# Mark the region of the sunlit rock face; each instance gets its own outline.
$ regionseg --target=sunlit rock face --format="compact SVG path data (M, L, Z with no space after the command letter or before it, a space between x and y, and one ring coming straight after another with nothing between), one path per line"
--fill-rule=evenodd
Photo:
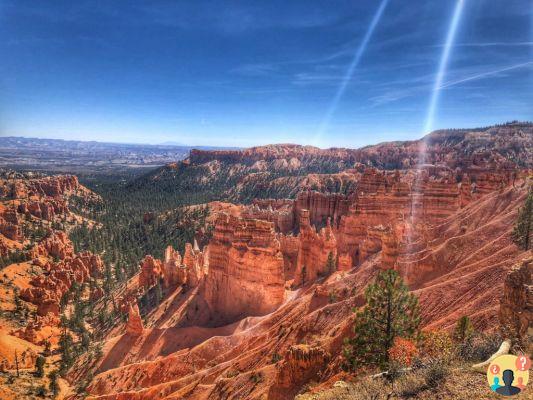
M315 281L319 276L324 276L334 271L328 271L328 257L332 257L336 261L337 253L337 243L328 219L326 227L317 232L316 228L310 225L309 214L309 210L301 210L299 223L300 229L299 238L299 247L296 272L294 278L294 284L297 285Z
M527 348L528 344L528 334L531 334L533 323L533 281L532 277L533 271L533 258L529 257L516 265L513 268L506 276L504 285L503 294L500 301L499 317L503 335L515 340L520 344Z
M280 251L280 244L276 237L273 223L265 221L243 219L222 214L217 220L213 237L209 245L209 272L206 279L204 296L214 316L222 321L228 322L250 315L262 315L272 312L284 301L284 268L283 257Z
M136 302L128 304L127 308L128 318L126 326L126 333L132 336L138 336L142 335L144 329L142 320L140 315L139 308Z
M325 226L328 220L329 220L336 224L340 217L347 214L353 198L339 194L330 194L320 193L316 191L305 191L298 194L294 204L294 212L296 217L295 221L299 222L302 210L307 210L309 214L309 220L310 224L319 227Z
M163 264L161 260L155 259L150 255L146 255L141 262L141 271L139 277L139 285L147 289L155 285L159 282L163 280L164 275L163 268Z
M82 284L89 281L92 278L101 278L103 271L103 263L100 257L89 252L82 252L76 255L73 254L72 246L68 239L63 236L61 231L52 236L43 243L40 244L39 256L49 256L60 257L59 261L50 261L43 264L44 273L33 278L30 282L30 287L23 289L20 294L21 298L37 306L37 314L40 316L45 316L49 313L55 315L59 315L61 297L68 292L74 283Z

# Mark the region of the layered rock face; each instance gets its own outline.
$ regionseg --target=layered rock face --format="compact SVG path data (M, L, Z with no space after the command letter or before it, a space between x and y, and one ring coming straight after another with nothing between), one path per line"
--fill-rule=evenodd
M88 281L91 278L101 278L104 267L100 257L89 252L84 252L74 255L70 241L64 237L57 241L57 235L55 235L45 241L50 247L50 254L59 257L61 261L55 262L51 261L45 263L42 267L44 274L34 278L30 281L31 287L23 289L20 293L20 297L24 300L37 305L37 315L44 316L48 314L59 315L59 305L61 298L71 287L74 282L81 284ZM41 263L37 259L35 263ZM48 251L47 247L44 248Z
M35 258L42 256L56 258L60 260L64 260L73 256L74 252L72 245L65 232L49 230L46 238L34 246L31 250L32 257Z
M294 345L288 349L282 362L277 365L277 373L275 382L270 391L270 398L275 399L285 399L298 387L304 382L317 378L320 372L326 369L327 364L330 359L331 355L321 347L314 347L306 345Z
M199 248L195 239L193 246L189 243L186 244L183 259L183 263L186 273L186 282L189 287L197 287L202 280L207 272L209 264L209 248L207 248L202 252Z
M139 285L147 289L155 285L164 279L163 264L161 260L155 259L150 255L146 255L141 262L141 269L139 277Z
M332 221L335 226L340 219L340 217L348 213L350 206L353 202L353 197L339 194L326 194L315 191L305 191L298 194L294 204L294 215L300 217L302 210L307 210L309 214L309 220L312 225L319 227L325 226L328 220ZM294 219L299 222L299 217Z
M44 197L58 197L67 194L73 193L81 187L76 176L70 175L58 175L60 176L55 176L30 179L7 179L1 183L6 186L3 191L3 197L14 199L19 199L28 198L33 196Z
M213 237L209 245L209 271L205 283L204 296L213 314L218 317L221 321L230 322L247 315L263 315L273 311L284 301L284 270L283 257L280 250L280 244L276 237L273 223L265 221L242 219L222 214L217 220Z
M528 347L528 337L531 333L533 325L533 258L530 257L515 265L511 271L507 274L504 285L503 294L500 301L499 317L503 335L516 340L527 349Z
M132 303L129 303L127 307L128 319L126 326L126 333L132 336L138 336L142 335L144 329L142 320L140 315L139 308L136 302Z
M17 213L13 207L8 207L3 210L3 212L0 212L0 234L6 237L7 239L15 241L23 241L24 237L20 223L20 219Z
M317 232L315 227L310 224L309 213L307 210L300 210L300 232L298 237L299 241L299 247L296 272L294 278L294 284L299 285L316 280L318 276L325 275L334 271L328 271L328 257L332 257L336 261L337 253L337 243L330 224L329 218L326 227Z
M197 287L206 272L208 259L206 255L209 251L201 252L195 240L194 245L187 243L185 246L185 251L182 258L179 252L169 246L165 249L164 260L156 259L150 255L145 256L141 263L139 279L139 286L146 290L161 282L167 289L181 285L186 285L190 287Z
M266 200L255 200L251 206L245 208L242 212L242 217L248 219L260 219L274 223L276 230L283 233L288 233L293 230L295 225L293 207L293 202L289 200L277 200L270 199Z
M13 173L4 173L0 179L0 256L5 256L11 251L21 248L24 241L23 227L29 231L35 230L37 226L42 227L44 221L45 225L51 226L50 222L64 222L72 215L68 207L68 199L73 195L84 196L94 201L100 198L78 183L77 177L68 175L45 177L36 177L31 172L26 175ZM43 253L47 250L34 247L34 254Z

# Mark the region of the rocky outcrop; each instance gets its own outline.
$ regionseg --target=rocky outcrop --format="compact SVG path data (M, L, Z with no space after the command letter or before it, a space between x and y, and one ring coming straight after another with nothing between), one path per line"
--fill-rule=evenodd
M163 280L163 265L162 261L154 258L150 255L146 255L141 262L140 272L139 279L139 285L147 289L154 286Z
M103 271L103 264L99 256L86 252L82 252L75 256L69 255L57 262L48 262L43 267L43 274L31 279L29 288L25 288L20 292L20 297L24 300L37 305L37 315L44 316L50 313L55 315L59 315L59 305L61 297L68 291L75 281L80 284L87 281L91 278L101 278Z
M43 177L30 179L26 178L12 179L7 179L1 183L6 186L3 194L5 197L13 199L26 199L35 196L42 197L46 196L55 198L67 194L71 194L78 190L81 186L78 181L77 177L72 175L58 175L56 176Z
M271 222L273 222L277 232L288 233L294 229L294 221L293 202L289 200L279 200L269 199L267 200L255 200L251 206L245 208L241 213L243 218L250 219L259 219Z
M55 199L43 198L43 199L36 201L21 202L18 207L18 211L22 214L31 215L37 218L49 221L51 221L57 216L64 216L68 215L69 211L66 201L62 199Z
M183 258L183 263L186 274L186 282L189 287L196 287L204 277L209 264L209 247L203 253L199 248L195 239L193 246L189 242L185 246L185 250Z
M532 277L533 271L533 257L524 260L513 268L506 276L504 285L503 294L500 300L499 318L503 336L517 341L527 349L528 341L528 336L532 334L531 330L533 326L533 281Z
M51 257L60 260L64 260L74 255L74 249L66 233L62 231L56 231L48 230L47 237L31 249L31 255L33 259L40 256Z
M165 287L172 287L186 283L186 277L185 270L182 265L182 260L181 256L178 251L174 250L172 246L167 246L164 256L163 267L163 278Z
M399 255L399 242L396 230L390 226L382 231L381 238L381 247L382 251L381 256L381 268L385 270L388 269L395 269L397 260Z
M0 234L11 240L16 241L22 242L24 238L21 226L20 219L14 207L8 205L0 214Z
M183 257L172 246L168 246L165 251L163 260L156 259L150 255L145 256L140 265L139 286L147 290L159 283L166 288L176 287L180 285L186 285L189 287L196 287L203 278L206 272L208 259L207 256L208 251L202 252L199 248L195 240L192 246L189 242L185 246L185 251Z
M300 240L298 236L290 235L279 234L277 238L280 243L280 249L283 256L284 264L284 270L285 280L293 279L297 268L298 260L298 256L300 248Z
M128 303L128 319L126 325L126 333L132 336L138 336L142 335L144 329L142 320L140 315L139 308L136 302Z
M272 399L283 399L288 398L288 395L294 395L294 391L304 383L313 379L317 379L320 372L326 368L330 359L330 355L322 348L303 344L301 345L293 345L288 349L282 362L277 365L277 372L275 380L270 392Z
M307 210L309 214L309 220L311 224L317 227L321 227L325 226L328 220L332 221L335 226L342 216L347 214L350 206L355 199L351 196L347 196L339 194L334 194L320 193L316 191L305 191L299 193L295 201L294 205L295 221L300 222L299 218L302 210Z
M284 301L284 266L279 242L276 238L273 223L265 221L244 219L221 214L216 222L213 237L209 245L209 272L206 278L204 296L213 314L221 322L230 322L248 315L262 315L272 312Z
M335 261L337 257L337 243L328 219L326 227L317 232L315 227L310 224L309 217L309 212L306 210L301 210L299 224L300 228L300 232L298 236L299 242L299 247L296 271L294 278L294 284L297 285L313 282L317 277L326 275L334 271L328 270L328 257L332 257Z

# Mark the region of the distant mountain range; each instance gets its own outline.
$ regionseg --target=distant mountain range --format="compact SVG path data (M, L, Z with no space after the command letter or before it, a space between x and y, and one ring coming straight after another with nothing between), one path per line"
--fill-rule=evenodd
M191 149L216 150L231 148L204 146L190 146L171 144L159 144L153 145L70 140L51 139L12 137L0 137L0 167L24 169L41 169L73 172L98 170L105 171L110 169L153 166L158 166L182 160L188 156Z

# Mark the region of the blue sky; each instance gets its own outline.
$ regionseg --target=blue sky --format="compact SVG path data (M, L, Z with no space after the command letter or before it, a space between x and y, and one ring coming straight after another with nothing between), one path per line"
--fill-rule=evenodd
M357 147L382 141L420 138L426 129L429 108L457 0L236 1L20 1L0 0L0 135L144 143L178 142L183 144L245 146L283 142L335 146ZM432 128L476 127L509 120L533 120L533 4L528 0L464 0L438 90Z

